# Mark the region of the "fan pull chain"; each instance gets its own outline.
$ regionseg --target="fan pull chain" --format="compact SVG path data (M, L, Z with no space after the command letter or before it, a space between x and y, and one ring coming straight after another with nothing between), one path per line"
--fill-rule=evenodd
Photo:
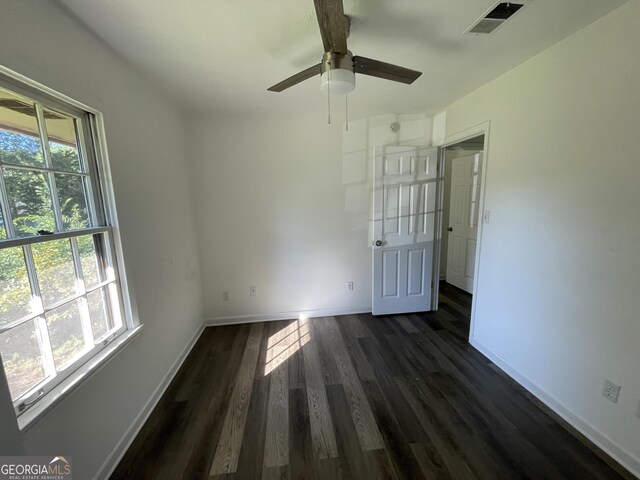
M331 122L331 100L330 102L331 96L330 88L331 82L331 71L330 67L331 65L329 62L328 79L327 87L328 107L328 123L330 126Z
M349 132L349 127L348 108L348 94L345 94L345 131Z

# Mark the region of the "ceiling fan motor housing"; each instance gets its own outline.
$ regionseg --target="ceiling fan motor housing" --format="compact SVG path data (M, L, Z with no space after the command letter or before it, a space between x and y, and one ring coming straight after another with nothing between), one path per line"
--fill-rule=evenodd
M326 52L323 56L321 66L321 91L326 94L337 95L345 95L351 92L355 89L355 75L353 61L351 52L344 53Z

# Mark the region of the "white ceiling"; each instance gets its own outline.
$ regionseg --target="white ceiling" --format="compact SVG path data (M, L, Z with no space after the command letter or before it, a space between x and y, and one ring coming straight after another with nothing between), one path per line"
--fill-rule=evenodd
M312 0L110 0L106 1L60 0L62 4L122 56L141 68L187 110L224 113L286 114L302 109L321 112L326 111L326 98L319 92L319 79L311 79L282 93L266 92L269 86L319 61L323 51ZM488 37L461 34L494 4L495 0L344 0L345 13L353 19L348 45L353 53L422 71L423 75L411 86L358 75L356 91L349 97L352 118L386 112L433 113L621 5L627 0L535 0Z

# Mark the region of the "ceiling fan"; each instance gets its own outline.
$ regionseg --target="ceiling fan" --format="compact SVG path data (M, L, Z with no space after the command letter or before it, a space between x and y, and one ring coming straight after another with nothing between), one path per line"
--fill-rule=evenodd
M267 91L280 92L314 76L321 74L321 91L332 94L348 94L355 88L355 73L359 73L411 85L422 73L417 71L372 59L353 55L347 48L347 39L351 22L344 14L343 4L342 0L314 0L315 8L325 53L320 63L304 70L270 87Z

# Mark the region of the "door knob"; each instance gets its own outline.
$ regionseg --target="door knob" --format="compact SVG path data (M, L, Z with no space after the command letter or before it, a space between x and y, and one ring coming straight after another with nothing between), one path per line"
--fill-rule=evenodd
M382 240L376 240L374 243L375 246L378 247L382 246L383 244Z
M453 228L452 227L448 227L447 230L447 231L452 232L453 230Z

